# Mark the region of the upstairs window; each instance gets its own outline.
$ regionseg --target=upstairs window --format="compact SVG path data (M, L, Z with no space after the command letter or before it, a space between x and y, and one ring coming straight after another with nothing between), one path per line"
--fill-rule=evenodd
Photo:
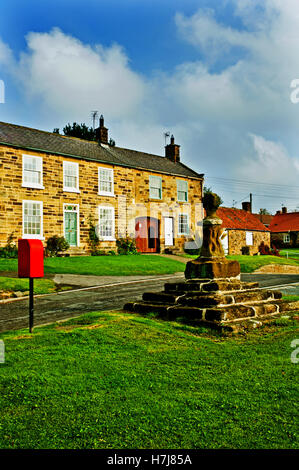
M153 199L162 199L162 178L158 176L150 175L149 180L149 197Z
M42 157L36 156L27 155L23 155L23 173L22 186L31 188L44 189L43 184L43 180Z
M178 234L181 235L189 235L189 219L188 214L179 214L178 225Z
M79 164L76 162L63 161L63 189L64 191L75 192L79 192Z
M103 195L114 196L114 174L113 169L107 168L99 167L98 171L99 187L98 191L99 195Z
M177 200L180 202L187 202L188 200L188 182L186 181L181 180L177 180Z

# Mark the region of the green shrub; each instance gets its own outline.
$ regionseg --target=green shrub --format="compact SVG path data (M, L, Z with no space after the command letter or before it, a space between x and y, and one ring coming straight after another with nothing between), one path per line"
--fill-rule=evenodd
M118 254L128 255L131 254L138 254L138 252L136 247L136 243L135 239L128 237L124 237L126 238L120 238L116 240L116 244L118 249Z
M0 257L3 258L17 258L18 256L18 249L17 245L13 242L13 233L11 233L8 238L7 241L6 245L4 247L0 248Z
M55 235L51 237L46 241L46 248L45 252L46 256L54 257L59 255L57 254L59 253L65 251L69 248L69 244L65 239L64 237L59 237Z

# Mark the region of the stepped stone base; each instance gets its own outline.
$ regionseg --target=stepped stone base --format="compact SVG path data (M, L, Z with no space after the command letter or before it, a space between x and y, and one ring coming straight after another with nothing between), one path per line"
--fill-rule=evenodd
M170 320L186 319L194 324L232 331L238 331L259 326L289 313L299 311L299 301L293 302L283 301L281 292L261 289L258 288L258 283L245 283L235 279L211 279L203 278L188 280L184 282L166 283L162 292L147 292L143 294L141 302L128 302L124 307L125 310L138 313L156 313L159 317Z

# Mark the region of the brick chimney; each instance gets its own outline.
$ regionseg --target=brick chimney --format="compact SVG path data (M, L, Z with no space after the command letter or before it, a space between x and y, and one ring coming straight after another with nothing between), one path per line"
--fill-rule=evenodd
M174 136L172 135L171 137L170 144L166 145L165 148L165 157L169 158L172 161L176 163L176 162L180 162L180 146L176 144L175 143Z
M280 215L281 213L280 209L279 211L278 209L276 212L276 215Z
M251 212L251 204L248 200L248 202L242 202L242 209L248 212Z
M287 207L282 207L282 214L286 214L287 212Z
M108 144L108 130L104 125L104 119L103 115L101 115L99 121L99 126L96 130L95 128L96 136L96 138L99 143Z

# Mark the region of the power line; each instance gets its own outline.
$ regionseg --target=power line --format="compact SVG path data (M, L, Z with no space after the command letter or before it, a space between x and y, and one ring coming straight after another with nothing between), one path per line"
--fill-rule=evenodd
M273 183L258 182L254 181L249 181L234 179L230 178L218 177L213 177L209 176L205 179L211 179L222 180L223 182L227 181L228 182L234 182L239 183L254 184L272 186L277 187L281 187L294 188L299 189L299 186L289 185L284 185Z

